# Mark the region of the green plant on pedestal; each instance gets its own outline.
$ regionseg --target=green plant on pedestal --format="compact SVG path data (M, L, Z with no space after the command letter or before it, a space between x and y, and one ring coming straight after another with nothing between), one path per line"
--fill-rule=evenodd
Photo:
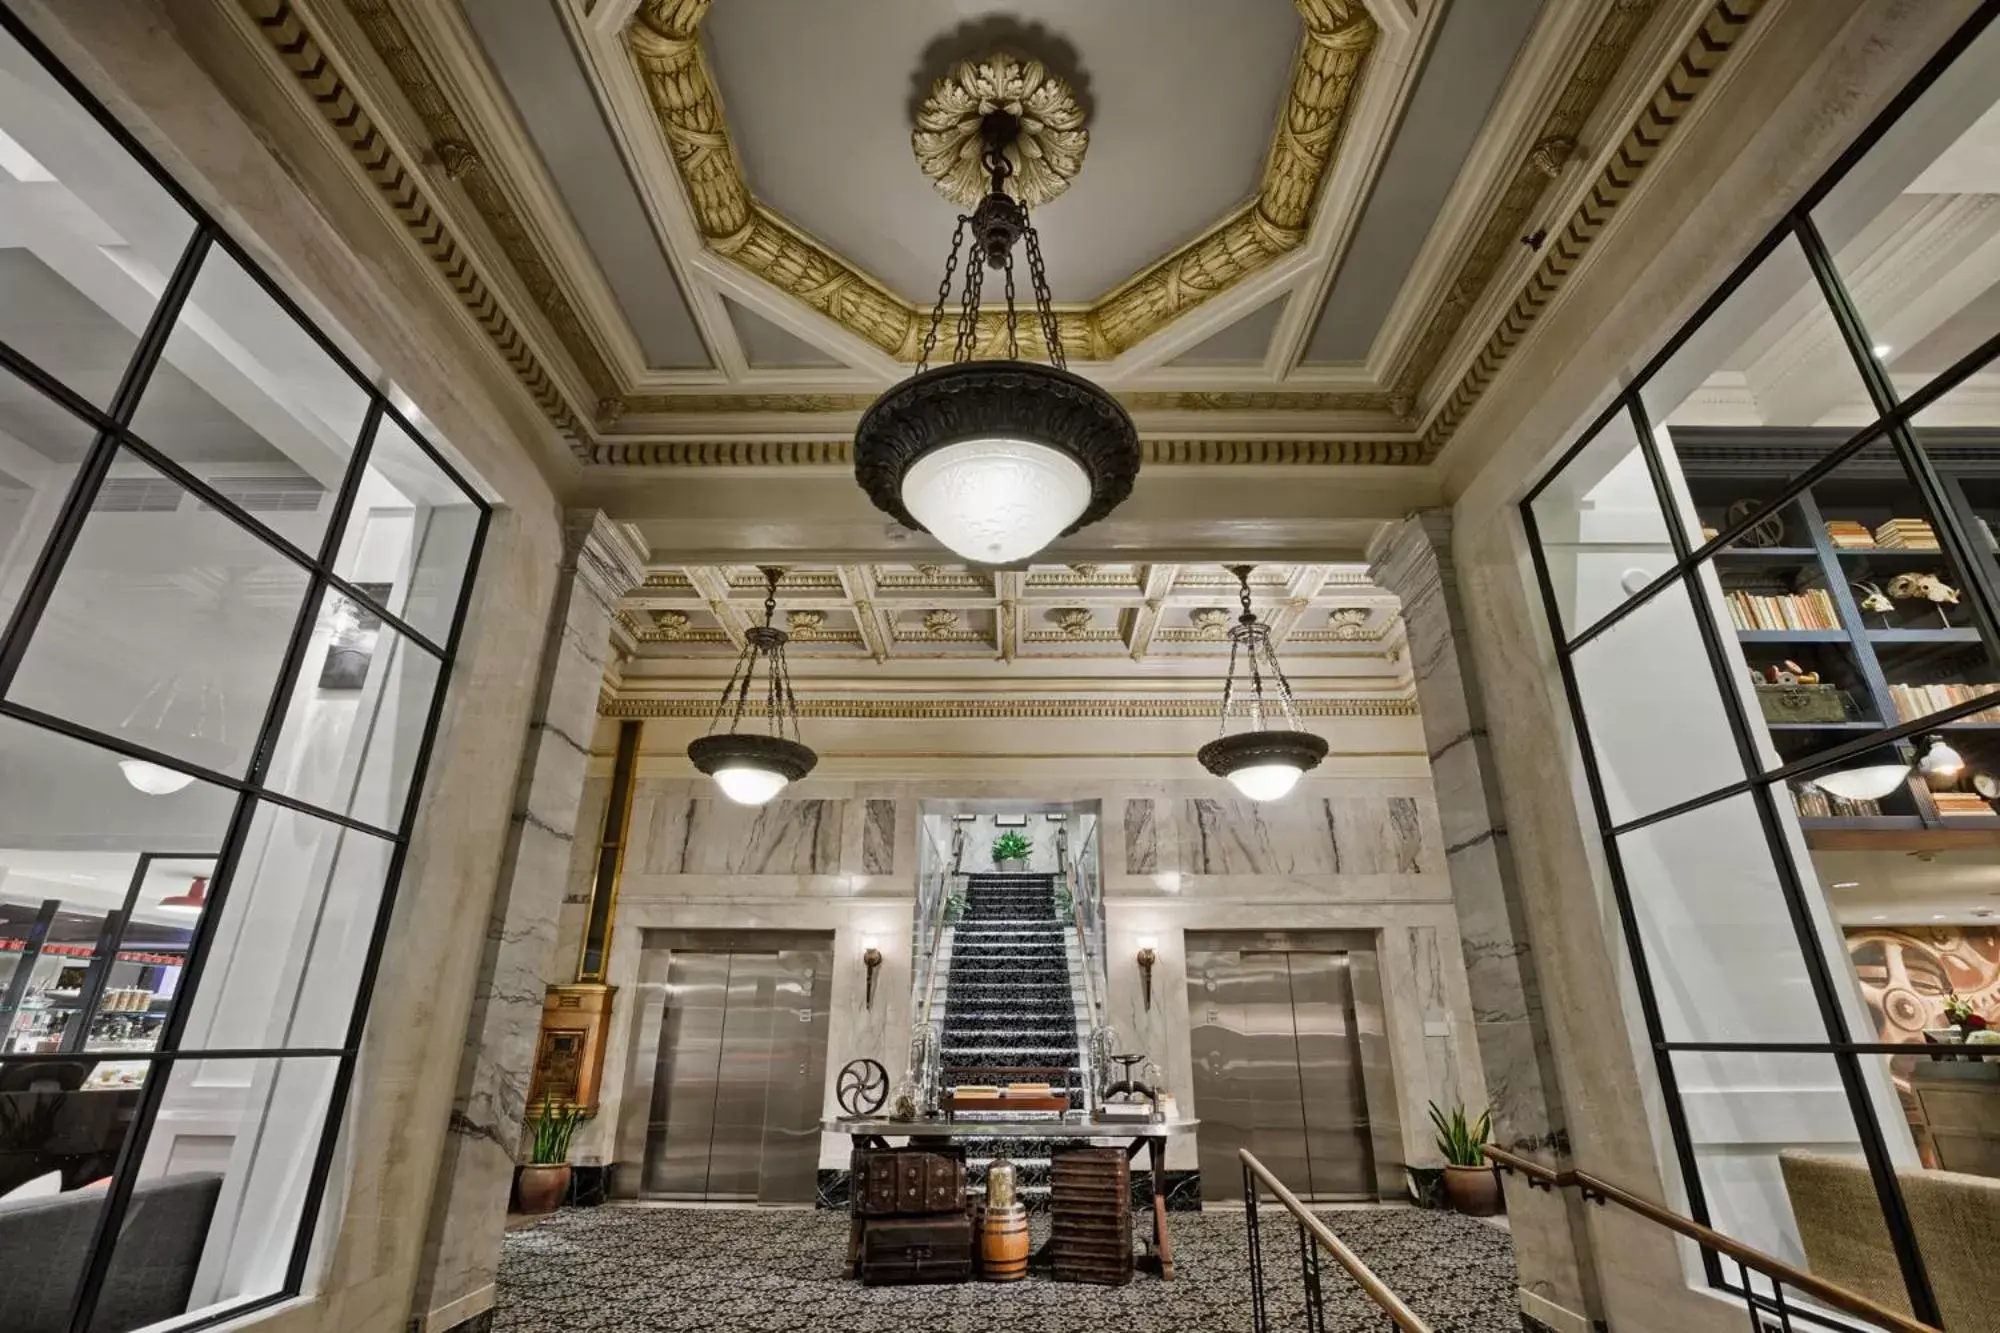
M991 854L996 866L1007 868L1024 868L1030 856L1031 845L1026 837L1019 832L1009 831L999 835L992 845Z

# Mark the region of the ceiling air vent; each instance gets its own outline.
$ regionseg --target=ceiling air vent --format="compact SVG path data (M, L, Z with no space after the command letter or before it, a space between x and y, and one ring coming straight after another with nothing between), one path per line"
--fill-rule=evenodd
M184 492L177 484L159 476L134 476L130 477L108 477L103 480L91 506L94 511L115 512L170 512L179 508Z
M226 499L247 512L313 512L319 508L326 494L324 488L303 473L271 476L218 477L210 480L210 485Z

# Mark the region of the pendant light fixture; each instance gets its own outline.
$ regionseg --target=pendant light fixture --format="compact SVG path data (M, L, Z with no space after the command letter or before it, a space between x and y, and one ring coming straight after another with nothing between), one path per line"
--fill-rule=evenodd
M714 778L726 797L741 804L762 805L774 797L790 782L804 777L816 766L817 754L799 740L797 707L784 651L790 635L775 626L776 592L783 570L775 567L759 567L767 583L763 625L750 627L745 634L745 645L719 701L709 733L690 742L686 753L699 771ZM764 733L740 730L761 661L764 671L764 708L769 730ZM728 731L719 730L726 714L729 722Z
M1254 566L1236 565L1227 567L1239 579L1242 614L1228 632L1232 648L1221 708L1222 735L1200 748L1196 757L1209 772L1228 779L1242 794L1254 801L1274 801L1287 795L1305 772L1317 766L1329 751L1326 740L1300 727L1289 683L1277 660L1268 625L1258 620L1253 612L1249 582ZM1235 679L1240 656L1248 673L1249 692L1238 701ZM1250 729L1229 733L1231 714L1240 708L1249 715ZM1267 679L1273 692L1267 698Z
M209 881L208 876L194 878L185 892L163 898L155 906L160 910L188 916L198 915L206 908L206 891Z
M1128 497L1140 466L1138 438L1129 414L1108 392L1068 370L1036 231L1012 186L1022 135L1022 118L1003 106L985 110L977 123L977 148L989 188L972 213L959 216L915 375L880 395L859 422L854 447L856 478L876 506L908 527L924 530L969 562L1000 565L1025 560L1060 536L1097 521ZM984 274L989 268L1005 276L1005 357L975 361ZM1021 360L1013 250L1021 241L1048 363ZM966 269L950 364L930 368L962 249Z

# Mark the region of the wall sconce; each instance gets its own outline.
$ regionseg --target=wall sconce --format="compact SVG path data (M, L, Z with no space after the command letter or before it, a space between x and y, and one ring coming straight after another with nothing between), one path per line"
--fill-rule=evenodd
M1141 937L1136 959L1141 973L1144 1008L1150 1011L1152 1004L1152 971L1157 958L1157 941L1155 937Z
M884 959L875 936L864 937L864 951L862 956L866 971L866 990L865 1007L871 1010L876 989L877 975Z

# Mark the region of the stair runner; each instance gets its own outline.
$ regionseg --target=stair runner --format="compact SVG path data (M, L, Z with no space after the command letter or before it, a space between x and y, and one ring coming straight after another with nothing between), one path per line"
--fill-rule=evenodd
M954 931L945 998L946 1015L941 1040L941 1063L967 1072L982 1067L1037 1066L1068 1071L1072 1106L1082 1107L1083 1072L1077 1030L1074 981L1070 971L1064 926L1053 904L1056 875L976 874L968 876L966 911ZM1052 1151L1066 1140L967 1138L968 1189L983 1194L986 1167L1002 1156L1017 1165L1021 1198L1031 1209L1047 1205ZM983 1082L974 1072L951 1076L958 1082Z

